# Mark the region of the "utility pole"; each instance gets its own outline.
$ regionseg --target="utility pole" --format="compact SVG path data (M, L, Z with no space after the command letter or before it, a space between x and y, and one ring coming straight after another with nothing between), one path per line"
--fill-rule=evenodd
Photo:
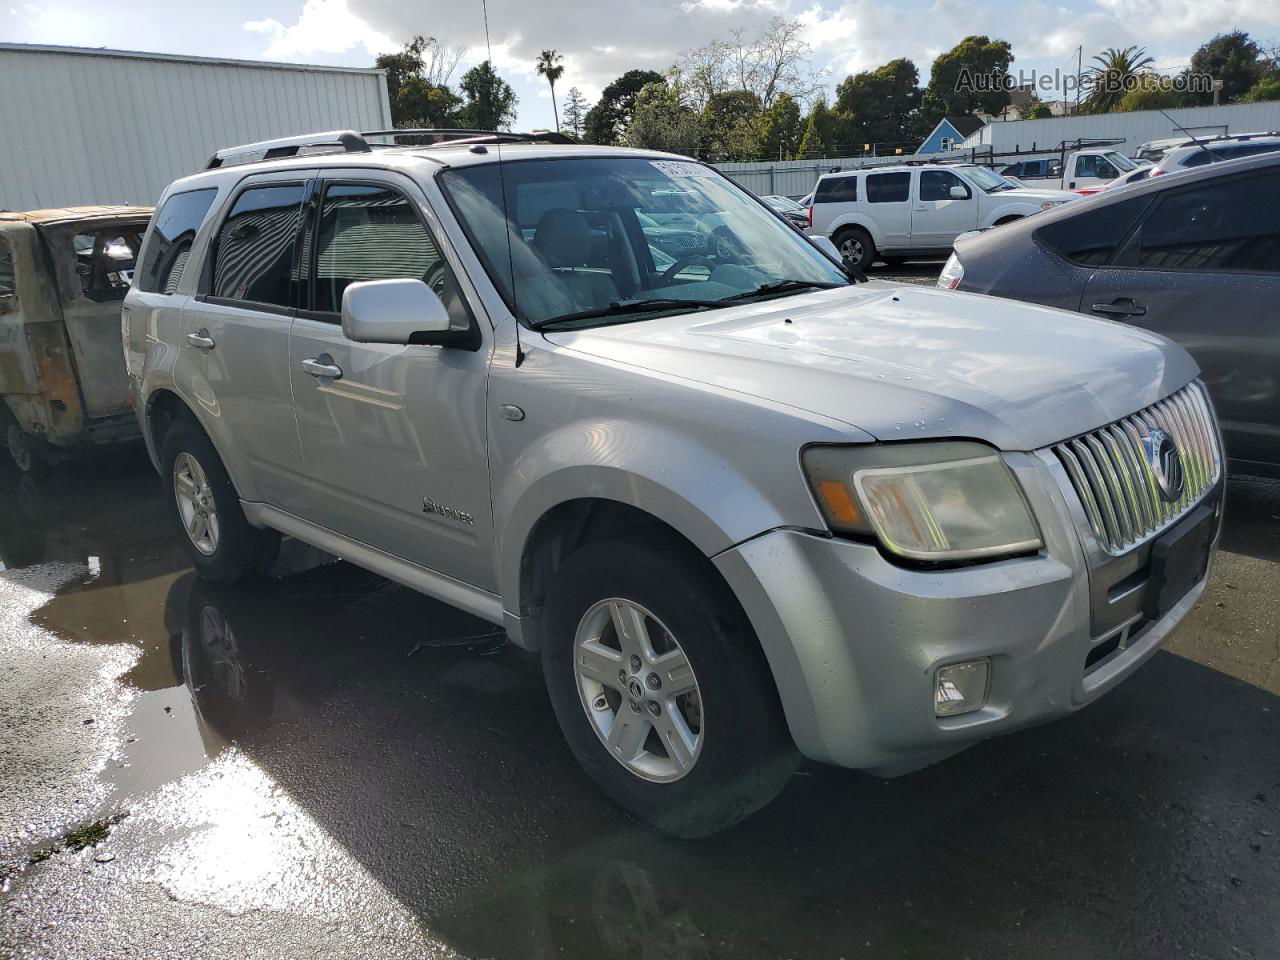
M1076 101L1074 114L1078 114L1080 107L1080 90L1082 78L1082 44L1078 48L1077 71L1075 82Z

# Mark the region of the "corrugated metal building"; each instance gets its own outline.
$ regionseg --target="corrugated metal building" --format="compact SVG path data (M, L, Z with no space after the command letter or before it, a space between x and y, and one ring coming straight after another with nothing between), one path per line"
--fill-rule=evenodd
M1280 130L1280 102L1257 103L1174 109L1166 111L1168 117L1159 111L1142 111L989 123L964 140L962 147L990 146L997 153L1019 150L1054 150L1060 143L1083 138L1124 140L1121 152L1132 155L1143 142L1182 136L1175 123L1200 136Z
M0 199L0 208L17 210L88 204L152 204L171 180L202 168L215 150L224 146L316 131L336 129L373 130L392 126L384 71L205 58L70 47L0 44Z
M786 161L718 162L712 165L741 186L760 196L777 195L799 198L812 191L819 177L834 170L846 170L867 167L900 164L905 161L919 159L911 155L894 155L885 157L872 156L796 160Z

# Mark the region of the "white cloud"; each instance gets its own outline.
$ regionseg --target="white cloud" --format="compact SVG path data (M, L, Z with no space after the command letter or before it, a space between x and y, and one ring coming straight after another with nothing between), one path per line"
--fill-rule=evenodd
M325 54L342 53L362 46L372 55L394 49L400 45L385 34L374 29L361 17L352 12L346 0L306 0L296 23L288 26L273 18L246 22L242 27L247 31L265 35L271 39L263 54L267 58L296 59Z

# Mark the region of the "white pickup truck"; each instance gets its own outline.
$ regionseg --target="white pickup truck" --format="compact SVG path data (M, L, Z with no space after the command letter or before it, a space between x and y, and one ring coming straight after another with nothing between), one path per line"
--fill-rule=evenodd
M1073 191L1086 195L1098 192L1111 181L1142 166L1150 166L1149 161L1135 161L1112 149L1088 149L1075 151L1064 158L1056 156L1025 160L1008 164L999 170L1000 175L1034 188Z
M970 164L925 164L887 166L825 174L819 179L810 208L809 234L830 237L844 259L864 270L879 259L891 265L913 257L946 256L959 234L1017 220L1080 197L1071 192L1024 189L981 166Z

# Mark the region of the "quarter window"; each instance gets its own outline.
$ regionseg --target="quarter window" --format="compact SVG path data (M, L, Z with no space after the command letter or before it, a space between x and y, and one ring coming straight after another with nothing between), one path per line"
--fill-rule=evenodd
M857 198L857 176L841 176L839 177L826 177L819 181L814 199L814 203L837 202L855 202Z
M868 203L906 202L909 198L910 172L897 172L895 173L874 174L866 176L866 190Z
M1139 243L1138 264L1143 267L1168 270L1237 271L1280 273L1280 221L1274 212L1280 208L1280 174L1268 174L1263 176L1217 181L1198 188L1169 193L1163 197L1143 225Z
M11 251L6 241L0 238L0 303L15 297L15 272L13 259Z
M426 283L446 304L455 329L466 329L471 322L451 267L407 198L395 190L379 185L333 184L325 191L317 237L313 309L335 315L340 313L344 290L353 282L388 279L418 279Z
M1065 258L1084 265L1102 265L1109 261L1120 243L1129 231L1149 201L1145 196L1095 208L1058 221L1042 228L1036 234L1036 238Z
M294 303L293 251L301 220L302 184L255 186L244 191L236 200L218 235L211 295L218 298L287 307Z
M949 171L938 171L930 170L921 172L920 183L920 201L939 201L952 199L950 192L953 187L961 187L968 198L973 194L959 178Z
M174 194L167 199L153 220L145 244L141 271L137 277L138 288L143 291L170 294L175 291L189 256L193 241L216 195L216 189L205 189Z

